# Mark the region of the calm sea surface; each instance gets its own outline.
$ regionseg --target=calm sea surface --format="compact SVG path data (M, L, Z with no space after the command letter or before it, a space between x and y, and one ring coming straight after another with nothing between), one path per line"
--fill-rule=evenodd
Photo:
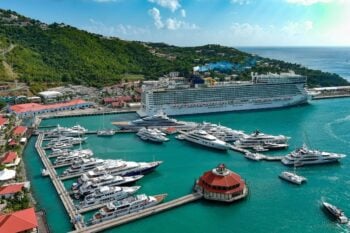
M264 57L287 61L288 62L297 63L313 69L321 69L319 70L335 73L348 80L350 80L350 48L336 47L246 47L242 48L239 48L243 51L256 54Z
M238 173L247 181L251 193L246 200L228 205L214 202L199 201L110 230L105 232L132 233L150 232L157 233L173 233L184 232L201 233L205 232L212 233L230 232L235 233L283 232L287 233L304 232L324 233L349 232L348 226L342 226L330 220L320 207L321 201L326 200L342 208L350 216L350 155L339 164L299 168L296 172L308 178L308 182L301 186L296 186L280 180L278 176L281 171L290 169L277 162L253 162L246 159L240 154L232 151L225 153L214 151L177 140L172 135L170 141L160 146L141 141L135 134L119 134L110 138L106 138L90 135L84 147L91 148L95 153L96 157L140 161L164 160L164 162L156 171L144 177L138 184L142 186L139 193L153 194L168 193L167 201L180 197L189 193L196 178L221 163L225 163L229 168ZM291 137L289 150L276 152L274 154L284 154L306 142L313 148L329 151L350 154L350 99L333 99L314 102L309 105L279 110L202 115L182 117L180 119L200 122L207 121L250 132L256 129L273 134L283 134ZM53 233L62 233L72 230L69 220L49 178L43 178L40 173L43 166L34 148L36 137L30 139L24 153L24 158L34 194L40 208L45 209L50 227ZM137 118L136 114L120 114L107 116L77 117L46 120L41 123L46 126L55 125L72 126L77 123L91 130L101 128L103 120L107 126L111 121L123 121ZM84 218L88 219L91 214L87 214ZM69 181L64 184L69 185L73 181Z

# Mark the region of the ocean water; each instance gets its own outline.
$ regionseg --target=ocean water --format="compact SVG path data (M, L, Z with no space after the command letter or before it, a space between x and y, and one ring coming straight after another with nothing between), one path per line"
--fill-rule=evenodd
M264 57L281 60L293 63L297 63L312 69L317 69L328 72L335 73L346 79L350 81L350 47L283 47L242 47L241 50L247 52L256 54Z
M276 110L247 112L236 112L178 117L179 119L199 122L207 121L250 132L256 129L273 134L283 134L291 137L289 150L273 152L276 154L284 154L306 142L313 148L335 152L349 154L341 163L328 165L298 168L297 172L308 178L308 182L300 187L283 181L277 178L281 171L290 170L279 162L255 162L245 159L241 154L231 151L226 153L211 150L182 141L175 140L174 136L170 136L170 141L160 146L142 141L134 134L120 134L107 138L90 135L84 147L92 148L96 157L122 159L140 161L162 160L164 163L136 184L142 186L138 193L155 194L168 193L167 201L189 194L196 178L221 163L225 163L227 167L241 175L247 182L250 192L248 198L237 203L225 204L201 200L109 230L104 232L133 233L149 232L158 233L176 233L181 232L204 233L247 233L278 232L293 233L297 232L324 233L350 232L349 226L340 225L330 219L321 209L321 201L326 200L340 207L350 216L350 172L350 136L349 132L350 124L350 99L331 99L316 101L304 106ZM53 233L62 233L72 230L69 220L49 178L40 176L40 172L43 166L34 148L36 138L32 137L24 152L24 162L26 163L28 176L32 183L32 188L39 207L46 210L48 222ZM107 126L111 121L135 119L137 114L116 114L118 115L79 117L46 120L41 123L47 126L59 124L65 126L71 126L78 123L91 130L101 128L103 120ZM67 187L74 181L69 181L64 183ZM89 219L90 213L84 217Z

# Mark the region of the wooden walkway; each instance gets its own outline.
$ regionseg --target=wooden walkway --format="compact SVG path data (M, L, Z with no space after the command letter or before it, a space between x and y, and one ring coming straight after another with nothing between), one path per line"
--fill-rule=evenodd
M66 210L69 215L72 222L73 223L76 230L80 230L83 229L83 225L81 222L77 222L76 219L79 215L71 199L62 182L58 179L57 174L54 168L52 167L50 162L41 146L43 139L44 135L41 133L38 137L35 147L46 169L49 173L49 175L56 190Z
M197 200L202 198L202 195L198 193L193 193L171 201L152 207L133 213L113 219L89 226L83 229L73 231L73 232L70 233L78 233L87 232L91 233L95 232L99 232L109 228L119 226L138 219L142 218L159 213L163 211L183 205Z

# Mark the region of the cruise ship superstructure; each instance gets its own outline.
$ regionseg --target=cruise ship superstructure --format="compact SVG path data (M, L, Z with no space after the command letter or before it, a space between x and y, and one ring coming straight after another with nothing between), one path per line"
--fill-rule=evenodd
M141 109L137 112L141 116L148 116L153 115L160 111L164 112L168 115L181 115L220 112L246 110L276 108L292 106L307 103L308 99L308 95L305 89L307 78L291 72L290 73L272 74L268 74L260 75L252 74L252 80L244 82L231 81L223 82L214 82L199 84L192 84L185 80L179 81L179 79L166 78L162 78L158 81L145 83L142 87Z

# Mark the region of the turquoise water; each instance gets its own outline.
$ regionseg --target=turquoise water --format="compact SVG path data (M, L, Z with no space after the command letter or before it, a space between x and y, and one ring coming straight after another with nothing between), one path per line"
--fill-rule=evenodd
M286 61L288 62L301 64L309 68L321 70L327 72L335 73L346 79L350 81L350 47L242 47L241 50L250 53L254 53L264 57Z
M348 227L332 222L320 207L321 200L326 200L339 206L350 215L350 205L348 201L350 197L350 156L344 159L342 163L324 166L304 167L298 169L298 174L308 177L308 182L300 187L282 181L277 177L281 171L290 169L277 162L254 162L246 160L242 155L232 151L226 153L210 150L177 140L172 135L170 141L162 145L151 144L140 140L133 134L119 134L109 138L98 137L90 135L85 146L91 148L99 158L119 158L138 161L164 160L164 162L156 171L143 178L138 184L142 186L139 193L153 194L168 193L167 200L171 200L189 193L196 178L206 171L223 162L231 169L246 179L250 189L250 195L246 200L228 205L214 202L199 201L107 231L122 233L152 232L156 233L203 232L217 233L228 232L315 232L319 233L348 232ZM305 140L312 148L348 154L350 150L350 108L349 110L350 99L334 99L314 102L310 105L286 109L266 111L215 114L179 117L181 119L200 122L209 121L249 132L258 129L264 132L274 134L283 134L291 137L290 150L301 145ZM35 197L40 207L46 210L49 224L53 233L67 232L72 229L60 201L49 179L39 176L42 165L34 149L35 138L32 138L26 148L24 158ZM56 125L71 126L78 123L91 130L98 129L105 119L107 125L109 121L135 119L136 114L122 114L118 115L52 119L43 121L42 125ZM280 151L273 154L284 154L288 151ZM72 181L64 183L68 186Z

